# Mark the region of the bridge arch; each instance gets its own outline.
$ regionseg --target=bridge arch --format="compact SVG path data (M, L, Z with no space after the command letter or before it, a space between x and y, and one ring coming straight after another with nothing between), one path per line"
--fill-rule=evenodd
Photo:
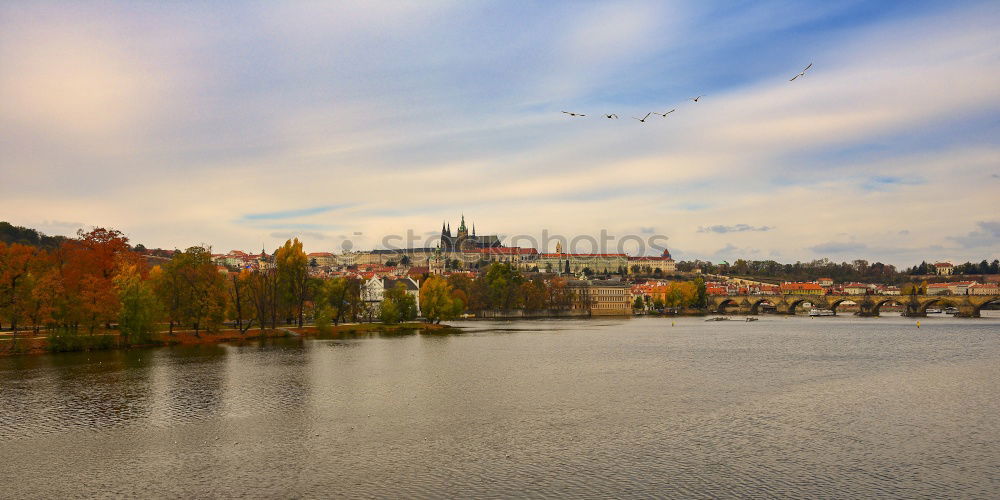
M845 297L841 298L835 299L829 301L829 309L836 315L838 307L844 302L850 301L853 302L850 298Z
M881 307L887 304L894 303L900 306L905 308L906 304L901 297L890 297L879 300L874 303L872 307L871 312L873 316L879 316Z
M978 305L973 305L973 317L980 317L982 308L987 305L996 303L1000 305L1000 296L996 296Z
M766 298L762 298L755 301L751 304L750 310L750 314L755 315L760 314L760 306L765 304L772 307L777 307L776 301Z
M726 298L719 302L716 308L717 313L721 314L725 314L725 310L730 306L737 306L738 308L738 303L734 299L730 298Z
M924 302L919 305L918 311L921 315L925 315L928 308L935 304L939 305L952 306L956 306L960 303L951 296L947 295L943 295L938 298L931 299Z
M799 306L804 303L807 302L815 306L817 304L818 300L814 298L813 299L807 298L801 298L790 301L788 307L788 314L796 314L796 311Z

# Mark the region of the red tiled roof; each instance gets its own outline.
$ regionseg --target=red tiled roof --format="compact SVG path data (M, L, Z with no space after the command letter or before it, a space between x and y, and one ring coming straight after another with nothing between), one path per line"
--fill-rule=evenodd
M790 290L822 290L822 287L815 283L784 283L780 285L781 289Z
M618 257L628 257L627 254L622 253L606 254L594 254L564 253L560 254L556 253L550 253L546 254L540 254L541 257L550 258L595 258Z
M473 249L471 253L480 253L504 255L512 255L516 254L521 255L530 255L538 253L536 249L532 248L508 247L492 247L488 248L481 248Z

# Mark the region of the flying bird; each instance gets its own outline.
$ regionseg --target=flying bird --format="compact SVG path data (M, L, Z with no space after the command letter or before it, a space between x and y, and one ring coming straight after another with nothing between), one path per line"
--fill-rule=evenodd
M586 115L584 114L562 111L562 113L572 116L577 117L575 116L585 117Z
M694 102L698 102L700 99L700 98L704 97L704 95L700 95L696 97L690 99Z
M812 62L798 74L793 77L788 81L793 81L799 77L804 76L807 70L809 70L813 64Z
M665 118L668 114L672 113L677 110L675 109L671 109L671 110L662 113L652 112Z
M649 112L641 119L636 117L634 117L632 118L644 123L648 117L653 113Z
M606 117L604 118L613 119L617 119L619 118L617 114L612 113L612 114L603 115Z

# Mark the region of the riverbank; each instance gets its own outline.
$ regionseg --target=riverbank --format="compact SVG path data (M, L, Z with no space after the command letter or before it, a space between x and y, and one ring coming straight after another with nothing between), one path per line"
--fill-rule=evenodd
M344 336L364 334L399 334L417 331L438 331L451 329L446 325L432 324L417 322L409 322L390 325L378 323L351 323L331 326L327 332L321 332L314 326L309 325L301 327L283 327L261 330L256 328L243 333L236 329L226 329L215 332L201 331L196 335L194 330L176 330L171 334L167 332L158 332L151 342L139 344L124 344L119 334L113 331L104 331L92 334L81 333L71 336L69 343L66 336L60 339L60 348L51 345L48 333L43 331L37 335L22 333L15 338L8 333L0 337L0 356L36 355L49 353L130 349L168 346L251 342L276 338L302 337L309 338L336 338Z

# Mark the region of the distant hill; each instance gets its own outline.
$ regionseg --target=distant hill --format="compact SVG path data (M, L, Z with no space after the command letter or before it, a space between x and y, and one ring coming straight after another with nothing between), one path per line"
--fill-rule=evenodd
M17 243L33 246L46 249L53 249L58 248L61 243L68 238L61 236L49 236L39 232L37 230L20 226L16 226L4 221L0 221L0 241L8 244Z

